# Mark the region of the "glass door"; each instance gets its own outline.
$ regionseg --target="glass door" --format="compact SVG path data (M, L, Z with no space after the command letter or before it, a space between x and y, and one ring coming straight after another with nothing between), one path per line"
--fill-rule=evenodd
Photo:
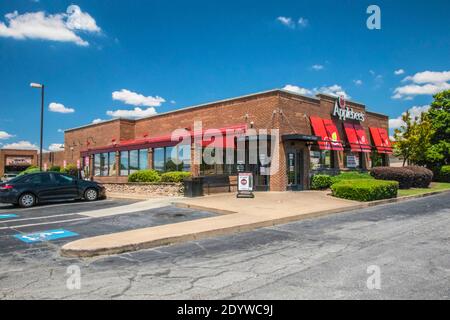
M287 190L303 190L302 171L303 165L303 161L302 152L298 150L289 150L286 157L287 171Z

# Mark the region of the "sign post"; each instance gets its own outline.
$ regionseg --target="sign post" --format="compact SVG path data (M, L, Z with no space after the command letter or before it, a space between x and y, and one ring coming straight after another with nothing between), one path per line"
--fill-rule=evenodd
M244 172L239 172L238 175L238 189L237 198L244 198L242 197L249 198L254 198L253 189L253 175L252 173Z

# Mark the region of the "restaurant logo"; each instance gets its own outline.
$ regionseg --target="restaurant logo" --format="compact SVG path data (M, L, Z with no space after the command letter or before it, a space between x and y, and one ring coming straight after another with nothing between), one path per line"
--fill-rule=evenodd
M336 98L333 114L333 116L338 116L340 120L344 121L348 119L361 121L365 121L365 113L363 112L359 112L355 111L351 108L346 105L346 101L344 96L340 96L337 100Z

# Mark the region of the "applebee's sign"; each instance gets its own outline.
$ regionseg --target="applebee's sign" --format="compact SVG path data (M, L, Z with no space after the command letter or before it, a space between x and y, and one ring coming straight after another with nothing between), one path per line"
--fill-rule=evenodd
M365 121L365 113L363 112L358 112L353 110L353 108L349 108L346 104L345 97L341 96L336 100L334 108L333 115L334 116L338 116L340 120L344 121L348 119L361 121Z

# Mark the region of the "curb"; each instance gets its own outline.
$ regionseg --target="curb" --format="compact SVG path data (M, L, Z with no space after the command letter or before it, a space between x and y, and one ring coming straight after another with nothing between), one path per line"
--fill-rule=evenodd
M195 232L182 235L178 235L131 244L113 247L103 247L90 250L65 249L63 248L73 242L64 245L60 250L60 254L65 257L72 258L86 258L105 255L119 254L134 251L175 244L183 242L197 240L214 236L219 236L251 231L256 229L294 222L307 219L322 217L328 215L340 213L381 205L400 202L445 193L450 193L450 190L444 190L429 193L403 197L362 203L347 207L314 212L307 214L302 214L276 219L245 224L236 226L213 229L195 233ZM173 203L174 205L184 208L188 208L213 212L220 214L230 214L236 212L192 205L184 203ZM132 231L132 230L123 233Z

